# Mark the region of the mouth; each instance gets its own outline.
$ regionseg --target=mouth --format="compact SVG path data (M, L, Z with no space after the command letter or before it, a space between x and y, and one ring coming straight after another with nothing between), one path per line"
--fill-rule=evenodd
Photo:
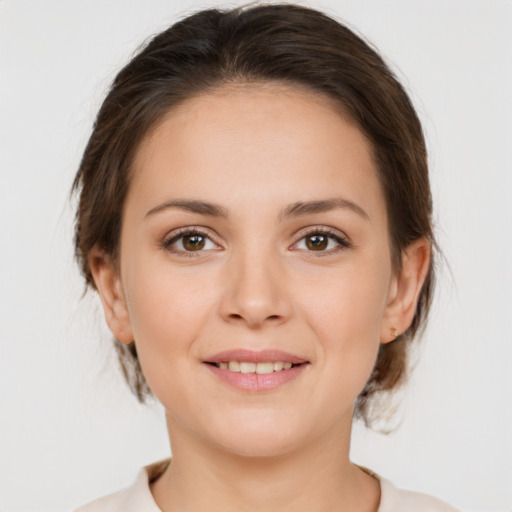
M219 353L204 361L206 367L218 378L225 383L242 391L258 392L271 391L299 377L310 364L310 361L298 356L281 351L273 350L254 351L241 349Z
M291 369L308 363L309 362L299 363L293 363L289 361L278 361L258 362L258 363L246 361L241 361L231 360L233 361L207 362L207 364L214 366L222 370L227 370L231 372L246 374L255 374L264 375Z

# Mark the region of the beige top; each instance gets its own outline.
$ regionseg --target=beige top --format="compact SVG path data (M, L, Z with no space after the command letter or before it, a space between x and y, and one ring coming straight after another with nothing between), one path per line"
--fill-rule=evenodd
M130 487L101 498L79 508L74 512L162 512L154 500L150 490L149 483L159 477L168 465L169 460L164 460L141 469L134 483ZM381 488L381 501L377 512L458 512L456 509L434 498L424 494L397 489L391 482L378 476L374 475L379 480Z

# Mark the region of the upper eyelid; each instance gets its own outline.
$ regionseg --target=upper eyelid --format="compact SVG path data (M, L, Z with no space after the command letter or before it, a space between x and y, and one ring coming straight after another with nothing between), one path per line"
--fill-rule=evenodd
M210 238L213 242L218 236L211 228L207 228L202 226L185 226L187 227L177 228L168 233L164 236L164 240L171 240L178 237L189 234L198 234Z
M341 230L327 226L315 225L314 226L310 226L303 228L297 231L301 233L301 236L305 236L310 233L314 233L318 232L321 233L334 234L338 234L341 236L347 236Z
M300 234L297 236L296 243L303 238L311 234L317 233L326 234L326 235L339 237L348 243L351 243L349 238L344 231L334 228L326 226L309 226L311 227L303 228L303 230L299 230Z

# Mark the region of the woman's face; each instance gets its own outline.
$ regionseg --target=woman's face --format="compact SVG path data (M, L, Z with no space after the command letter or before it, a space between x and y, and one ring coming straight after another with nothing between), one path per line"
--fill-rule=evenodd
M171 432L182 432L233 453L255 455L285 453L327 435L350 431L354 401L369 378L380 343L390 341L390 313L397 288L391 262L385 201L368 143L356 125L343 119L326 98L293 88L256 85L226 88L191 99L174 109L145 140L136 157L133 179L124 209L120 253L120 276L114 276L114 305L109 323L117 338L128 343L135 338L139 358L149 386L166 409Z

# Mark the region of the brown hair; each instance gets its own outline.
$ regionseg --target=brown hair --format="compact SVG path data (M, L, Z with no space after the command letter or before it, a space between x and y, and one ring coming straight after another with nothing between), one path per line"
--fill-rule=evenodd
M276 82L304 87L333 99L359 127L371 143L386 201L389 218L390 242L395 268L400 268L402 251L413 241L425 236L435 246L431 221L432 208L425 145L420 122L406 93L384 61L373 48L345 26L318 11L289 4L277 4L227 10L204 10L185 18L153 38L117 75L100 109L73 185L73 191L80 193L76 219L75 244L76 256L87 284L95 288L87 257L95 245L116 260L121 229L123 204L130 184L130 167L141 141L173 106L198 94L229 83ZM426 318L433 290L433 260L418 302L415 316L409 329L392 342L381 346L373 373L356 403L355 415L369 422L370 400L376 393L396 389L406 376L408 349L411 341ZM120 362L128 383L141 402L150 394L138 361L135 342L125 345L115 342Z

